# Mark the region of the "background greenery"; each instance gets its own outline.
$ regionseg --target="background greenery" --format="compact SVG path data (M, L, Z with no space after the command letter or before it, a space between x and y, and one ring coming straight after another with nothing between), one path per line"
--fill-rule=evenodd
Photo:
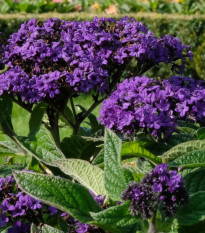
M1 7L0 9L0 13L12 13L16 12L37 13L41 13L53 11L60 12L85 11L92 11L100 12L105 11L109 13L112 12L124 13L133 12L149 12L170 13L174 13L191 14L195 13L199 14L203 14L205 9L205 2L202 0L32 0L0 0Z

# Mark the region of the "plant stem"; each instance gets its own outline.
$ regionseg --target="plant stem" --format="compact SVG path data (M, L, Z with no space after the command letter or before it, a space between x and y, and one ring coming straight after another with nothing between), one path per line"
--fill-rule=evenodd
M148 233L157 233L157 231L154 223L153 222L149 222L149 226Z
M149 222L149 226L148 233L157 233L157 230L155 226L156 219L158 206L159 204L159 202L157 202L157 205L156 205L154 213L152 218Z

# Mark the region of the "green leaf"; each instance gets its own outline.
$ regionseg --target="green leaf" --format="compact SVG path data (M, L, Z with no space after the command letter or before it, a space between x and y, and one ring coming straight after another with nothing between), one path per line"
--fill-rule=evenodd
M28 170L32 170L36 172L40 172L41 170L39 165L40 165L39 161L34 157L32 156L26 169Z
M100 207L86 188L80 184L74 183L69 180L62 178L46 175L36 173L13 171L14 176L17 183L22 190L30 195L35 198L49 205L54 206L59 209L70 214L81 222L86 223L92 220L89 212L98 212L102 209Z
M131 203L127 202L117 206L111 207L98 213L90 213L94 220L94 223L101 227L108 232L113 233L136 233L136 231L141 229L140 220L135 217L131 216L130 212L128 210L130 204Z
M196 139L194 135L192 135L185 133L181 133L179 134L175 134L168 138L170 139L166 140L168 141L166 142L172 146L175 146L181 143L194 140L195 139Z
M175 146L163 154L161 157L163 161L164 162L168 162L173 160L187 153L194 151L201 150L205 149L205 140L192 140L194 141L189 141L184 143L178 144L180 145Z
M203 168L201 169L196 169L184 176L183 179L185 183L186 190L187 190L189 194L193 194L200 191L205 191L205 178L204 180L205 174L205 169Z
M15 153L19 154L22 153L21 149L16 145L17 144L13 142L8 136L4 134L0 134L0 154L6 153L9 154L17 154Z
M26 137L17 137L17 139L24 149L38 160L47 164L52 165L52 161L59 159L64 159L65 157L63 153L61 151L56 145L49 131L42 125L41 129L40 129L36 135L36 137L32 140Z
M195 151L189 152L181 156L174 160L167 164L171 167L182 167L186 168L197 167L205 167L205 150L197 150L199 151Z
M42 102L42 103L39 104L34 108L30 117L29 124L29 131L30 129L28 137L30 138L34 138L36 134L40 129L41 123L42 125L42 120L47 107L47 104Z
M67 159L68 158L74 158L79 159L90 160L91 157L96 154L101 150L99 149L101 148L97 147L103 143L102 139L91 138L89 137L83 137L78 135L74 135L68 138L64 138L62 142L61 143L61 148Z
M200 192L202 191L195 193L190 196L189 203L179 209L176 216L178 220L179 224L184 225L192 225L204 220L205 220L205 192Z
M155 164L158 164L162 163L162 159L156 156L147 150L142 146L141 146L139 142L135 141L131 142L127 142L122 145L121 154L122 158L123 156L136 157L142 157L147 159Z
M193 134L195 133L195 129L188 127L177 127L177 129L180 133L184 133Z
M181 127L186 127L191 128L196 130L199 129L199 126L193 123L188 122L186 121L182 121L181 120L177 121L177 122L180 128Z
M111 198L116 201L121 199L121 195L122 193L125 189L127 185L126 179L125 179L122 168L121 167L121 147L122 143L119 137L112 132L111 130L107 129L105 131L105 135L104 156L104 180L105 188Z
M201 127L203 128L199 128L196 132L196 135L197 139L201 139L199 140L204 139L205 139L205 127Z
M71 176L80 183L86 187L91 190L97 195L106 195L106 192L104 188L104 182L103 180L104 174L103 170L102 170L96 166L90 164L89 162L81 160L75 159L69 159L65 160L58 160L53 163L60 168L64 173Z
M31 227L31 233L63 233L63 231L57 229L45 224L41 227L35 226L37 225L32 224Z
M4 165L0 166L0 177L7 177L7 176L12 174L12 171L13 169L18 170L22 170L24 167L21 165Z

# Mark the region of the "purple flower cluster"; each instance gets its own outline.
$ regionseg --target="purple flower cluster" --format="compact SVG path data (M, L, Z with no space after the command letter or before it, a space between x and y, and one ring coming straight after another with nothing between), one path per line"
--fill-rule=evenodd
M165 209L166 216L171 217L173 216L177 209L177 206L187 203L189 199L188 193L186 191L184 183L182 178L180 174L177 174L177 171L168 171L167 164L156 165L155 169L145 176L140 183L132 182L125 190L122 195L122 200L131 200L130 209L132 215L141 215L142 218L147 219L153 217L160 203L162 204L164 211Z
M11 233L13 232L18 233L24 233L29 232L29 226L28 224L24 224L18 219L24 217L28 214L32 215L30 214L36 215L39 209L43 208L42 207L41 203L30 196L24 193L18 189L15 184L15 179L14 181L13 175L12 175L5 178L0 178L0 203L1 201L0 208L1 213L0 216L0 227L3 227L10 223L14 223L13 224L11 228L10 227L8 232Z
M125 133L128 135L134 135L140 130L146 133L151 133L154 137L162 138L162 133L166 138L176 130L177 120L182 119L189 119L201 123L205 115L205 103L204 99L205 95L205 84L203 81L199 81L186 77L178 77L172 76L169 80L159 81L142 76L124 80L111 95L108 99L104 101L100 111L100 115L99 119L101 123L110 129L118 132Z
M54 18L41 22L35 19L30 20L22 25L18 32L11 35L4 53L4 62L9 65L9 70L0 75L0 95L4 91L22 96L24 101L34 103L46 98L53 98L63 90L69 91L71 89L77 92L88 92L92 89L98 90L100 93L104 93L109 87L113 71L117 69L123 69L134 57L138 62L141 73L160 62L171 63L176 67L175 61L180 59L183 63L177 68L183 69L186 57L192 58L192 54L189 47L181 43L180 39L168 35L158 38L144 26L139 22L132 18L125 17L118 20L110 18L100 18L95 17L92 22L86 21L82 22L61 20Z

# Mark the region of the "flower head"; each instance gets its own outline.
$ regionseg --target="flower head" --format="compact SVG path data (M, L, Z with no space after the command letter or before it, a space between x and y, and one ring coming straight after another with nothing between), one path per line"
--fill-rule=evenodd
M167 35L163 37L159 38L152 33L141 23L132 18L125 17L118 20L111 18L100 18L95 17L91 22L87 21L81 22L60 20L56 18L48 19L44 22L32 19L22 24L18 32L11 35L5 48L3 59L5 64L8 64L9 68L5 73L0 75L0 95L5 91L9 93L20 95L24 100L33 103L48 99L57 97L61 92L88 92L93 89L98 91L103 94L109 87L111 75L114 70L124 68L134 57L144 67L157 64L161 62L168 63L181 59L182 63L182 68L186 57L190 57L191 52L189 46L182 45L181 41L177 38Z
M179 206L188 202L189 197L186 191L184 183L180 174L177 174L177 171L168 171L167 164L158 165L138 183L134 182L131 183L122 194L122 200L131 200L130 210L132 215L141 215L145 219L151 218L155 212L161 202L167 216L171 217L176 212L178 204Z
M144 76L124 80L121 84L118 84L116 91L114 91L108 99L104 101L100 111L100 115L99 119L101 123L112 130L130 135L135 135L138 131L142 131L146 133L150 133L157 138L162 138L162 134L166 138L176 130L177 120L191 119L200 123L205 115L205 103L204 99L205 95L205 82L201 81L196 81L193 79L186 77L171 76L168 80L158 81Z

